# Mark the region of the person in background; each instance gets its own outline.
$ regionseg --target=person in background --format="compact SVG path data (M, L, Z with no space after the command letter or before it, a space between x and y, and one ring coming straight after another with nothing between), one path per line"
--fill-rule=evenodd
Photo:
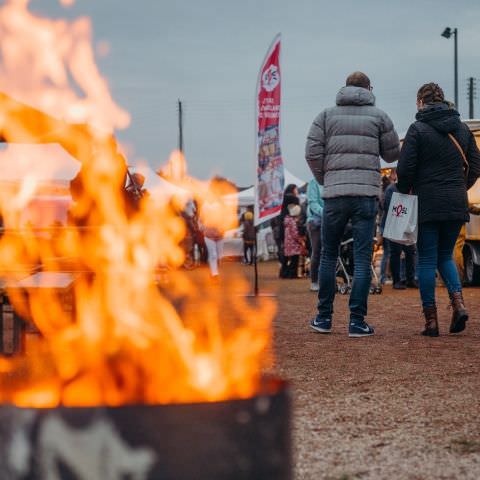
M244 263L246 264L253 265L254 261L255 249L255 242L256 232L254 224L254 215L252 211L248 210L243 214L241 222L243 229L242 233L244 256Z
M397 169L399 191L406 194L410 192L418 196L418 276L425 323L422 335L433 337L439 336L438 320L435 293L437 268L448 291L453 312L449 329L450 333L458 333L464 330L468 319L468 314L464 302L458 272L452 257L453 250L463 224L469 220L467 190L471 188L480 174L480 154L473 135L466 124L462 123L458 111L445 101L444 92L438 84L432 82L422 85L417 93L417 108L416 121L409 127L403 145Z
M223 253L223 234L218 227L210 226L204 226L203 232L206 246L208 254L208 262L210 270L211 277L213 280L217 280L219 275L219 263Z
M228 220L228 205L224 203L223 196L227 193L231 193L224 179L213 178L210 182L208 192L200 210L200 219L208 253L208 263L212 280L216 283L219 277L219 263L223 253L223 240L225 232L235 225L226 223Z
M371 280L371 264L379 198L381 193L380 156L389 163L397 160L400 146L398 136L388 115L376 107L370 79L363 72L353 72L346 80L346 84L337 94L335 106L324 110L316 117L309 131L306 144L306 160L316 180L324 187L323 194L324 204L322 230L322 249L319 280L319 299L317 315L310 323L311 328L320 333L329 334L332 328L333 306L336 289L336 269L340 243L347 224L352 223L354 254L354 276L350 300L349 336L356 338L374 335L374 330L365 320L368 307L368 298Z
M380 284L385 285L387 278L387 270L389 265L390 253L390 240L383 238L384 222L383 217L384 219L385 212L388 207L385 203L385 193L387 189L391 184L397 181L396 169L392 169L389 175L382 176L382 193L379 205L379 212L380 224L379 233L380 233L379 240L379 246L382 246L383 251L380 269Z
M204 234L201 227L201 223L199 218L200 208L197 200L195 198L192 202L192 216L193 236L194 248L196 244L198 250L200 263L207 264L208 260L208 255Z
M416 249L415 245L406 246L387 239L383 239L384 245L386 240L389 246L390 256L390 266L394 289L419 288L415 278L416 254ZM384 197L384 206L385 204L381 225L382 234L385 227L386 220L389 210L390 203L394 192L398 192L397 186L395 183L391 183L386 189ZM403 282L401 276L401 253L404 251L406 267L406 283Z
M193 215L193 208L191 208L191 204L187 203L179 212L179 215L184 222L185 226L185 233L184 237L180 243L180 245L184 251L185 257L183 267L188 270L195 268L194 232Z
M284 220L288 213L288 208L290 204L299 205L300 201L299 202L298 187L294 184L290 184L285 188L281 211L277 221L275 221L274 230L274 235L278 250L278 255L280 263L280 267L279 278L287 278L287 262L284 251L285 227Z
M142 200L149 196L149 192L144 188L145 177L142 173L137 172L128 176L128 183L125 190L126 197L126 201L128 205L132 212L136 212L140 210Z
M288 208L288 212L284 219L284 253L286 261L285 275L284 278L295 279L293 278L298 278L298 271L299 257L304 251L304 243L300 234L299 225L301 214L301 207L297 204L290 204Z
M322 194L323 188L314 178L308 183L307 190L307 229L310 240L311 253L310 272L310 277L311 281L310 288L311 291L319 291L319 286L318 280L319 274L320 256L322 243L321 238L322 232L321 228L324 202L323 203Z

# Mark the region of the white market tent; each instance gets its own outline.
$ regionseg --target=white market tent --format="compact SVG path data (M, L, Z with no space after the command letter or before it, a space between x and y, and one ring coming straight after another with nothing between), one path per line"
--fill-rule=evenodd
M33 177L40 181L46 182L51 181L60 182L67 186L69 181L75 177L81 166L80 162L67 153L59 144L52 144L33 145L25 144L5 144L0 147L0 181L17 182L28 177ZM158 176L152 168L145 163L134 167L130 171L141 173L145 178L145 186L154 196L170 197L174 195L182 197L189 197L190 193L186 190L169 182Z
M141 173L145 178L144 189L145 187L154 198L158 197L162 198L175 196L183 199L187 199L191 197L191 193L189 191L171 183L161 177L147 164L143 164L136 166L132 169L132 173L135 172Z
M392 162L393 163L388 163L384 160L381 157L380 160L380 168L381 170L392 169L397 167L398 161Z
M226 195L224 198L227 201L238 201L238 207L244 207L253 205L255 200L255 193L254 186L252 186L240 192ZM289 184L294 184L300 187L306 184L307 182L297 177L289 171L290 170L285 169L285 186Z

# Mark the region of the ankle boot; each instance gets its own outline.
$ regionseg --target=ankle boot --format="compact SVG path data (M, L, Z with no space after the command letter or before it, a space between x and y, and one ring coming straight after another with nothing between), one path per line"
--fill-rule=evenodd
M439 332L437 314L437 309L435 305L430 307L424 307L423 311L425 318L425 329L420 333L424 336L435 337L439 336Z
M450 329L450 333L459 333L465 329L465 324L468 319L468 314L466 309L464 303L462 292L456 292L450 295L451 301L451 305L453 309L451 322Z

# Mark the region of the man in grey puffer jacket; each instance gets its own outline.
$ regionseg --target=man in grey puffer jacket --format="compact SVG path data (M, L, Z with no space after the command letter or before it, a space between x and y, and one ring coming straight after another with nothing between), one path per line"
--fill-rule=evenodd
M347 224L351 221L354 243L354 278L349 304L350 310L349 337L360 337L374 335L374 330L364 320L367 313L367 302L371 279L371 261L376 217L381 189L380 156L387 162L394 162L399 156L399 138L388 115L376 107L369 78L362 72L354 72L347 78L346 86L340 89L336 99L336 106L325 110L318 115L310 128L306 146L306 160L316 179L324 188L323 236L320 269L318 314L311 322L311 327L319 333L330 333L332 325L333 303L336 290L336 268L339 246Z

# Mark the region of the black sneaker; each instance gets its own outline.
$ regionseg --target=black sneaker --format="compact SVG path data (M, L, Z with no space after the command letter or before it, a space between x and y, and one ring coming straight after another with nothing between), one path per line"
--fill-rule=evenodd
M404 283L400 282L398 282L393 284L393 289L402 290L408 289L407 288L407 287Z
M351 320L349 324L349 337L356 338L370 336L374 335L374 329L370 326L364 321L355 320Z
M323 334L329 333L331 332L332 324L332 320L330 319L322 319L317 316L312 321L311 319L310 325L312 329L319 333L325 333Z

